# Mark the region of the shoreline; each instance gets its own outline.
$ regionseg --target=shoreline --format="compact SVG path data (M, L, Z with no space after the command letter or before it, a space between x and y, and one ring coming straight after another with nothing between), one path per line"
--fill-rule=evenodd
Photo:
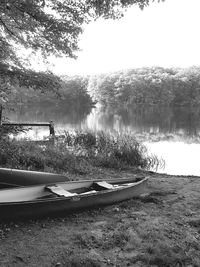
M140 176L149 175L149 180L147 190L144 196L101 208L93 209L81 212L74 213L64 217L54 218L49 218L4 224L0 226L0 238L2 242L0 254L0 266L71 266L120 266L200 266L200 259L199 254L200 244L200 177L196 176L176 176L145 171L131 169L120 171L109 169L100 169L95 178L106 177L117 177ZM94 177L94 172L86 175L88 179ZM76 179L84 179L84 175L76 175Z

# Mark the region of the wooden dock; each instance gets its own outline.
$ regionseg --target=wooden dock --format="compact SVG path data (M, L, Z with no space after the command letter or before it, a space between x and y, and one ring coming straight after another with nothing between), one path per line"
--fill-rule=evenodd
M48 122L22 122L24 123L18 122L2 122L1 126L20 126L29 127L38 126L36 127L41 126L45 126L49 127L50 134L51 136L55 136L54 123L55 122L52 121Z

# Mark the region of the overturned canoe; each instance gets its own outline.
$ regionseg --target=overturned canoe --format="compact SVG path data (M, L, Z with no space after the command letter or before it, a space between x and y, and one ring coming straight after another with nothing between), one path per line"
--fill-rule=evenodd
M8 188L22 186L29 186L34 185L61 182L65 182L70 180L65 176L59 174L55 174L44 172L31 171L14 169L4 168L0 168L0 188Z
M61 214L66 215L71 212L88 208L111 204L132 198L144 193L145 185L147 181L147 178L141 179L137 179L108 179L103 181L101 180L88 180L68 182L64 182L53 184L31 186L6 189L0 189L0 221L27 218L34 218Z

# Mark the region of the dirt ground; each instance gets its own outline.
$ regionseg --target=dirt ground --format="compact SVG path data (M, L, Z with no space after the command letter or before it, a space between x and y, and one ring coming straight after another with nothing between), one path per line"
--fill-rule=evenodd
M172 176L157 174L150 172L134 171L130 170L118 172L110 170L106 170L98 173L97 177L108 177L149 176L149 181L145 194L138 198L105 207L72 214L65 217L55 218L48 218L23 222L14 222L7 224L0 225L0 266L7 267L13 267L18 266L22 267L71 266L75 267L82 266L90 267L103 266L117 266L121 267L128 266L175 266L200 267L200 177L194 177Z

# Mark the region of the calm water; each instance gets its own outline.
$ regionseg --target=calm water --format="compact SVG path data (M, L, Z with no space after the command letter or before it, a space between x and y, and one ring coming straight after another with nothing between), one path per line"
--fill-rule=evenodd
M109 108L105 109L98 107L92 109L86 106L76 107L69 107L65 103L61 102L56 104L50 103L35 104L34 106L21 107L14 113L10 112L5 115L12 121L29 122L39 121L38 122L54 121L56 132L60 135L64 130L77 129L83 129L102 130L115 133L132 132L138 140L144 143L147 147L150 154L155 154L159 157L165 160L165 169L159 169L158 172L173 174L187 175L200 175L200 108L188 107L175 108L149 107L141 107L117 110L113 108ZM38 127L28 133L28 137L39 139L49 135L48 129Z

